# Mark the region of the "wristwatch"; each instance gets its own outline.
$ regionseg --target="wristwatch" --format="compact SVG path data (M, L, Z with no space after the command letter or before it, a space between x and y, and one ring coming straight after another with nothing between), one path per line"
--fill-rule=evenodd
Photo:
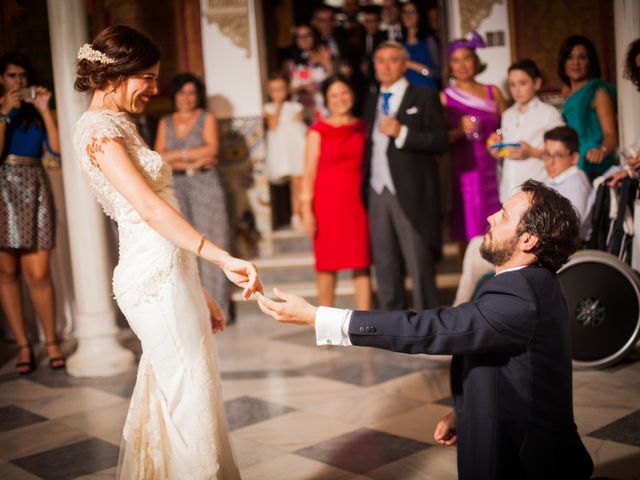
M11 123L11 120L9 116L0 113L0 122L6 122L7 124Z

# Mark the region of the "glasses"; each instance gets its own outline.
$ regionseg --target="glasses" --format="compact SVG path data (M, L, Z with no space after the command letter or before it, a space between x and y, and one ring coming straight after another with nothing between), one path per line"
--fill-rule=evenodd
M542 156L543 160L546 161L557 161L561 160L570 156L570 153L565 152L561 153L557 153L551 154L547 152L544 152Z

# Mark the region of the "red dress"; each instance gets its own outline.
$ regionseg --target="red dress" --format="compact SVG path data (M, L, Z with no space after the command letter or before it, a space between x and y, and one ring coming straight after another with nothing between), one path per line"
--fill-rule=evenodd
M319 159L314 189L313 207L317 225L314 246L317 271L331 271L367 268L370 264L370 254L367 217L361 194L363 159L366 137L366 123L362 120L357 120L354 124L334 126L320 120L309 128L318 132L321 138Z

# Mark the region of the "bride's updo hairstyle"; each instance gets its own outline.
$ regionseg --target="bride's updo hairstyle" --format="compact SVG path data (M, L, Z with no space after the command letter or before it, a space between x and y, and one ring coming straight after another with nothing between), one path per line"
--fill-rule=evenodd
M117 88L126 78L136 74L158 63L160 56L160 51L158 47L150 38L138 31L126 25L115 25L102 30L91 44L85 44L78 53L77 70L77 75L74 86L76 90L81 92L98 89Z

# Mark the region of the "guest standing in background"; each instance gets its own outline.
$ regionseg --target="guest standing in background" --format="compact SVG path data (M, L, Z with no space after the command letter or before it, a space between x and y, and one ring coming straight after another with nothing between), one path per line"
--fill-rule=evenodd
M300 103L288 100L289 94L289 83L286 77L277 74L271 76L267 84L267 90L270 101L264 105L263 109L267 125L267 152L266 159L267 173L271 183L278 184L288 181L290 185L292 214L291 227L297 230L302 230L300 199L300 189L304 165L306 125L304 124L302 114L303 108Z
M537 65L531 59L523 59L512 64L508 71L508 85L514 104L502 113L501 122L502 135L494 133L489 136L489 144L499 143L514 145L503 148L490 148L490 152L496 158L503 158L500 179L500 201L503 203L516 192L518 187L528 179L546 182L547 176L542 156L544 149L543 132L564 124L561 114L556 108L541 101L537 95L542 85L542 77Z
M382 0L381 9L381 17L382 21L381 30L387 34L386 40L391 41L402 42L403 39L402 34L402 27L400 19L400 8L397 0Z
M330 52L326 46L318 44L316 31L308 25L302 24L295 27L295 43L285 60L283 70L289 78L292 94L292 99L302 104L304 108L303 115L306 124L314 123L323 113L323 102L320 88L322 83L333 70L333 65Z
M312 125L308 133L301 199L304 229L314 241L317 278L318 300L320 305L333 306L335 301L336 271L348 269L352 270L357 310L369 310L371 305L371 287L369 271L370 260L367 216L360 192L362 180L362 162L366 136L366 124L352 115L355 97L354 93L346 78L337 75L328 78L323 85L323 94L329 114L327 118Z
M155 145L155 149L172 168L175 194L179 203L181 212L196 228L221 248L226 250L230 249L230 229L224 189L217 170L218 138L217 122L215 116L205 110L205 88L200 79L191 73L182 73L172 78L170 90L175 112L160 119ZM223 271L211 263L198 258L200 276L204 289L219 304L229 324L230 316L230 285Z
M618 137L615 108L616 88L602 79L598 56L594 46L588 38L581 36L570 36L565 40L560 48L558 62L558 74L565 85L562 92L566 99L563 109L563 114L566 124L577 131L580 143L580 155L578 166L592 180L603 173L612 165L616 163L615 152L618 145Z
M65 360L57 340L55 322L55 294L50 272L49 260L51 251L55 245L55 208L49 181L41 160L44 147L56 156L60 149L58 129L49 105L52 93L43 87L35 85L34 70L26 57L18 53L8 53L0 57L0 85L2 89L0 100L0 225L0 302L18 346L16 370L19 374L28 374L36 368L34 352L27 335L24 316L20 275L22 270L34 306L43 328L50 368L60 369L65 367Z
M486 218L500 208L496 161L486 149L487 138L500 126L500 116L505 108L505 102L499 89L495 86L479 83L474 77L485 68L475 50L484 46L484 42L478 33L474 32L471 40L461 39L455 40L448 46L448 59L450 72L455 81L455 85L447 87L440 95L441 101L446 110L446 117L452 151L451 158L452 163L450 239L464 244L473 237L486 233Z
M438 84L433 75L435 67L427 47L427 35L428 33L426 21L419 14L416 3L412 2L405 2L401 8L401 18L403 29L404 45L409 53L410 59L407 70L406 76L410 83L415 85L434 89L438 90Z
M368 201L370 235L377 281L379 308L385 310L406 308L404 276L409 275L412 283L413 308L422 309L439 305L435 276L435 264L441 257L440 199L436 156L447 150L447 134L437 94L434 90L410 85L405 76L410 55L400 43L387 41L380 45L373 56L376 75L380 82L380 89L369 96L363 115L368 124L368 139L365 152L365 169L363 192Z
M360 46L359 54L360 70L367 83L370 92L377 90L377 82L375 75L373 64L373 56L375 51L379 44L386 40L386 33L380 30L380 7L376 5L368 5L362 9L362 21L364 28L363 42Z

